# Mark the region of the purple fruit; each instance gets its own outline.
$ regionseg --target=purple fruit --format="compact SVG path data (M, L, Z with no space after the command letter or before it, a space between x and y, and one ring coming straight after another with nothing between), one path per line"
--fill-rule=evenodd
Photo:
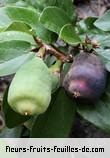
M104 65L99 58L95 55L91 53L82 52L75 57L74 62L71 67L67 74L66 75L63 82L63 86L65 89L72 97L80 99L84 99L89 101L93 101L93 102L97 100L103 93L105 89L106 84L107 72L104 66Z

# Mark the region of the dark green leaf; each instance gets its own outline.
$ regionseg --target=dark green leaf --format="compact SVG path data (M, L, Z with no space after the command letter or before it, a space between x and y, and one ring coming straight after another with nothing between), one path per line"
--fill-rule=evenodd
M0 43L0 63L2 63L9 60L13 59L20 56L24 54L28 54L31 50L31 44L27 42L23 41L17 41L13 40L15 41L7 41Z
M87 120L89 121L98 127L109 133L110 133L110 87L109 89L110 85L109 87L110 81L110 76L109 78L108 85L105 93L98 102L97 101L94 105L90 103L91 104L78 104L77 106L77 110L79 114Z
M87 18L82 20L78 22L78 25L77 25L80 32L81 33L88 32L89 30L93 30L97 27L94 26L94 22L98 19L95 17L87 17Z
M51 31L56 32L54 33L59 33L62 27L66 24L71 22L70 18L69 18L65 12L61 9L57 7L48 7L44 9L40 17L40 21L45 27Z
M108 62L107 62L105 66L106 66L107 71L110 72L110 61Z
M78 109L77 110L79 114L87 120L95 125L100 128L106 131L110 132L110 109L109 105L110 99L107 103L107 101L105 102L101 101L99 102L95 105L87 104L89 105L78 105Z
M105 65L106 69L110 72L110 50L108 49L102 49L104 48L100 49L102 48L94 50L96 51L96 52L100 57Z
M8 26L5 30L6 31L18 31L25 32L31 34L33 34L31 27L29 27L29 25L24 24L26 23L20 22L14 22Z
M104 34L99 34L94 37L95 41L96 39L100 45L100 46L104 48L105 47L110 47L110 36L108 32L108 34L106 33Z
M70 24L65 24L67 25L64 25L60 32L60 33L59 37L69 44L72 45L76 45L80 43L81 41L77 33L76 32L74 27Z
M72 63L65 63L63 66L63 75L66 75L70 68Z
M27 116L22 116L12 110L9 105L7 101L8 91L8 89L7 89L4 95L3 100L3 109L5 117L5 121L6 125L8 128L12 128L23 123L29 119L31 117Z
M76 17L75 12L75 10L72 0L56 0L55 6L56 6L62 9L67 13L68 17L70 17L72 21L75 21L75 15Z
M73 1L71 0L60 0L62 1L58 0L35 0L37 1L33 0L27 0L25 1L29 4L27 5L30 5L34 7L41 12L43 9L49 6L55 6L60 8L64 10L71 19L73 21L74 20L76 15L75 14L75 8L73 4Z
M100 29L104 31L110 31L110 10L108 10L105 14L100 17L99 18L99 19L95 21L94 25Z
M39 16L37 12L35 10L27 8L11 6L6 6L8 7L1 7L0 10L0 28L5 28L7 27L14 22L22 22L30 26L31 28L36 29L36 24L37 26Z
M57 39L57 35L54 33L45 28L42 24L38 24L37 26L37 30L36 34L41 40L42 38L42 41L49 44L55 42Z
M4 2L8 4L13 3L15 3L19 0L4 0Z
M50 6L54 6L56 2L56 0L47 0L49 1L45 0L35 0L37 1L33 0L27 0L27 2L41 11L46 7Z
M15 40L20 40L18 41L22 40L20 41L25 41L33 45L37 45L36 44L32 36L24 32L16 31L7 31L5 32L1 32L0 35L0 42L10 41Z
M23 127L20 126L10 129L6 127L0 132L0 138L20 138L22 130L22 128Z
M63 89L60 89L53 95L51 103L47 111L43 114L38 116L33 126L31 133L31 137L50 138L48 137L57 138L63 137L61 138L67 137L69 136L71 128L73 123L75 111L75 103L69 98L68 97L65 93Z
M31 130L33 126L33 124L34 124L37 117L38 116L31 116L31 118L27 121L24 123L24 125L27 129Z
M108 79L106 89L105 93L109 96L107 97L110 97L110 72L108 75Z
M106 37L107 33L101 30L94 25L94 22L98 19L95 17L89 17L85 19L80 21L77 26L77 30L79 33L80 37L82 40L83 42L85 39L86 35L90 38L92 39L99 40L98 42L100 43L100 40L102 40L102 37Z
M109 49L104 50L103 48L101 49L102 48L98 49L100 48L96 49L95 49L97 53L103 60L103 61L108 62L110 61L110 53Z
M54 56L48 55L48 57L44 60L47 66L49 67L55 63L56 61L56 57Z

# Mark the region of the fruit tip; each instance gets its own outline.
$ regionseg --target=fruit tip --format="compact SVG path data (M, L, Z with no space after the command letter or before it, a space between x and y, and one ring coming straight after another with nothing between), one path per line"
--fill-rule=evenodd
M28 114L28 112L24 112L24 115L27 116Z
M73 94L74 97L76 98L81 96L80 92L78 92L74 91Z

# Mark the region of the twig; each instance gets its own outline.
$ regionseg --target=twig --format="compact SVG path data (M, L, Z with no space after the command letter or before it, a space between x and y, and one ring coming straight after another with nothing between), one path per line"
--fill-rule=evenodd
M39 38L34 37L34 38L36 42L39 46L41 49L41 47L45 48L45 53L48 54L46 53L54 55L58 60L62 61L62 63L68 62L69 63L73 62L73 56L71 55L66 55L62 52L53 46L43 43Z

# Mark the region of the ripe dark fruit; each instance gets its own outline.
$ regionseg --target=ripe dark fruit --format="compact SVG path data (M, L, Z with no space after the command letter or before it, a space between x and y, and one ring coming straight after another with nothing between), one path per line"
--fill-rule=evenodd
M71 67L69 71L66 75L63 82L63 86L65 89L72 97L80 99L94 102L94 101L98 100L100 96L101 96L105 89L106 83L107 73L103 64L99 58L96 55L84 52L82 52L75 57L74 62Z

